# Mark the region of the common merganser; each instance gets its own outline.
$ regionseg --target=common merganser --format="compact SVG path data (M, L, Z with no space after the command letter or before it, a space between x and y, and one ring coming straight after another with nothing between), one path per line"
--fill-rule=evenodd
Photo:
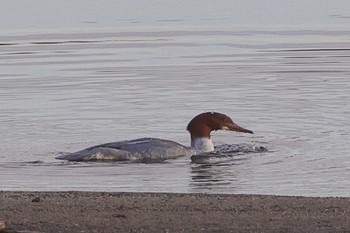
M212 142L210 133L214 130L225 130L241 132L253 134L252 131L241 127L233 122L231 118L224 114L215 112L206 112L198 115L191 120L188 125L187 128L191 136L191 147L184 146L176 142L162 139L152 138L142 138L109 143L93 146L77 152L56 157L57 159L73 161L95 161L104 160L127 161L138 161L142 162L153 161L159 161L177 158L183 156L189 156L214 151L214 146Z

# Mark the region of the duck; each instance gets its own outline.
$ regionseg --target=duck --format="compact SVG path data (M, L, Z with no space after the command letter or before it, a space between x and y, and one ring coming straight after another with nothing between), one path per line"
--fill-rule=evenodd
M214 145L211 139L211 132L219 130L232 131L253 134L253 131L242 127L237 124L228 116L222 113L216 112L205 112L195 116L187 125L187 131L189 132L191 141L190 146L185 146L177 142L169 140L149 137L113 142L92 146L76 152L63 154L57 157L55 159L73 161L124 161L143 162L162 161L170 159L175 159L180 157L198 155L208 153L214 151Z

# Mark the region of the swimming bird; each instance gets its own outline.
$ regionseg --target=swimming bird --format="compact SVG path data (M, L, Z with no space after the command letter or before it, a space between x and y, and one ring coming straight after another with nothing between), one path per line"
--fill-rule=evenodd
M144 162L161 161L169 159L174 159L183 156L199 155L203 153L214 151L214 146L210 135L212 131L221 130L235 131L253 134L253 131L241 127L235 123L231 118L224 114L216 112L205 112L196 116L188 123L187 128L191 137L191 146L189 147L185 146L173 141L155 138L143 138L114 142L93 146L80 151L59 156L57 159L73 161L124 161L137 161Z

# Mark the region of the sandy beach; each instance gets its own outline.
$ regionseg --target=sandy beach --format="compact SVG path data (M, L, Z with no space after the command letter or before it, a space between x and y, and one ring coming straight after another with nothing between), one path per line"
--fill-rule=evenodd
M0 192L0 221L6 222L6 228L0 232L116 232L350 232L350 198L324 198L247 195L184 194L162 193L109 193L87 192L8 192Z

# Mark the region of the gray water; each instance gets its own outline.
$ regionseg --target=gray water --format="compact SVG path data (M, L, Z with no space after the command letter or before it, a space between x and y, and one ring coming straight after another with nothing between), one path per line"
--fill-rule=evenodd
M54 4L49 1L5 1L0 11L0 189L42 191L73 190L131 192L191 192L269 194L316 196L350 196L350 128L349 124L350 108L350 4L345 0L331 6L322 1L297 1L287 6L275 0L263 5L258 1L236 4L229 1L203 3L193 0L184 4L162 1L107 1L100 5L89 1L64 1ZM154 164L131 163L71 163L53 159L63 152L72 152L97 144L141 137L158 137L189 145L189 136L185 129L192 117L204 111L218 111L231 116L236 123L255 132L255 136L229 132L213 132L214 144L237 144L244 143L267 147L270 152L240 154L208 164L193 164L188 157Z

